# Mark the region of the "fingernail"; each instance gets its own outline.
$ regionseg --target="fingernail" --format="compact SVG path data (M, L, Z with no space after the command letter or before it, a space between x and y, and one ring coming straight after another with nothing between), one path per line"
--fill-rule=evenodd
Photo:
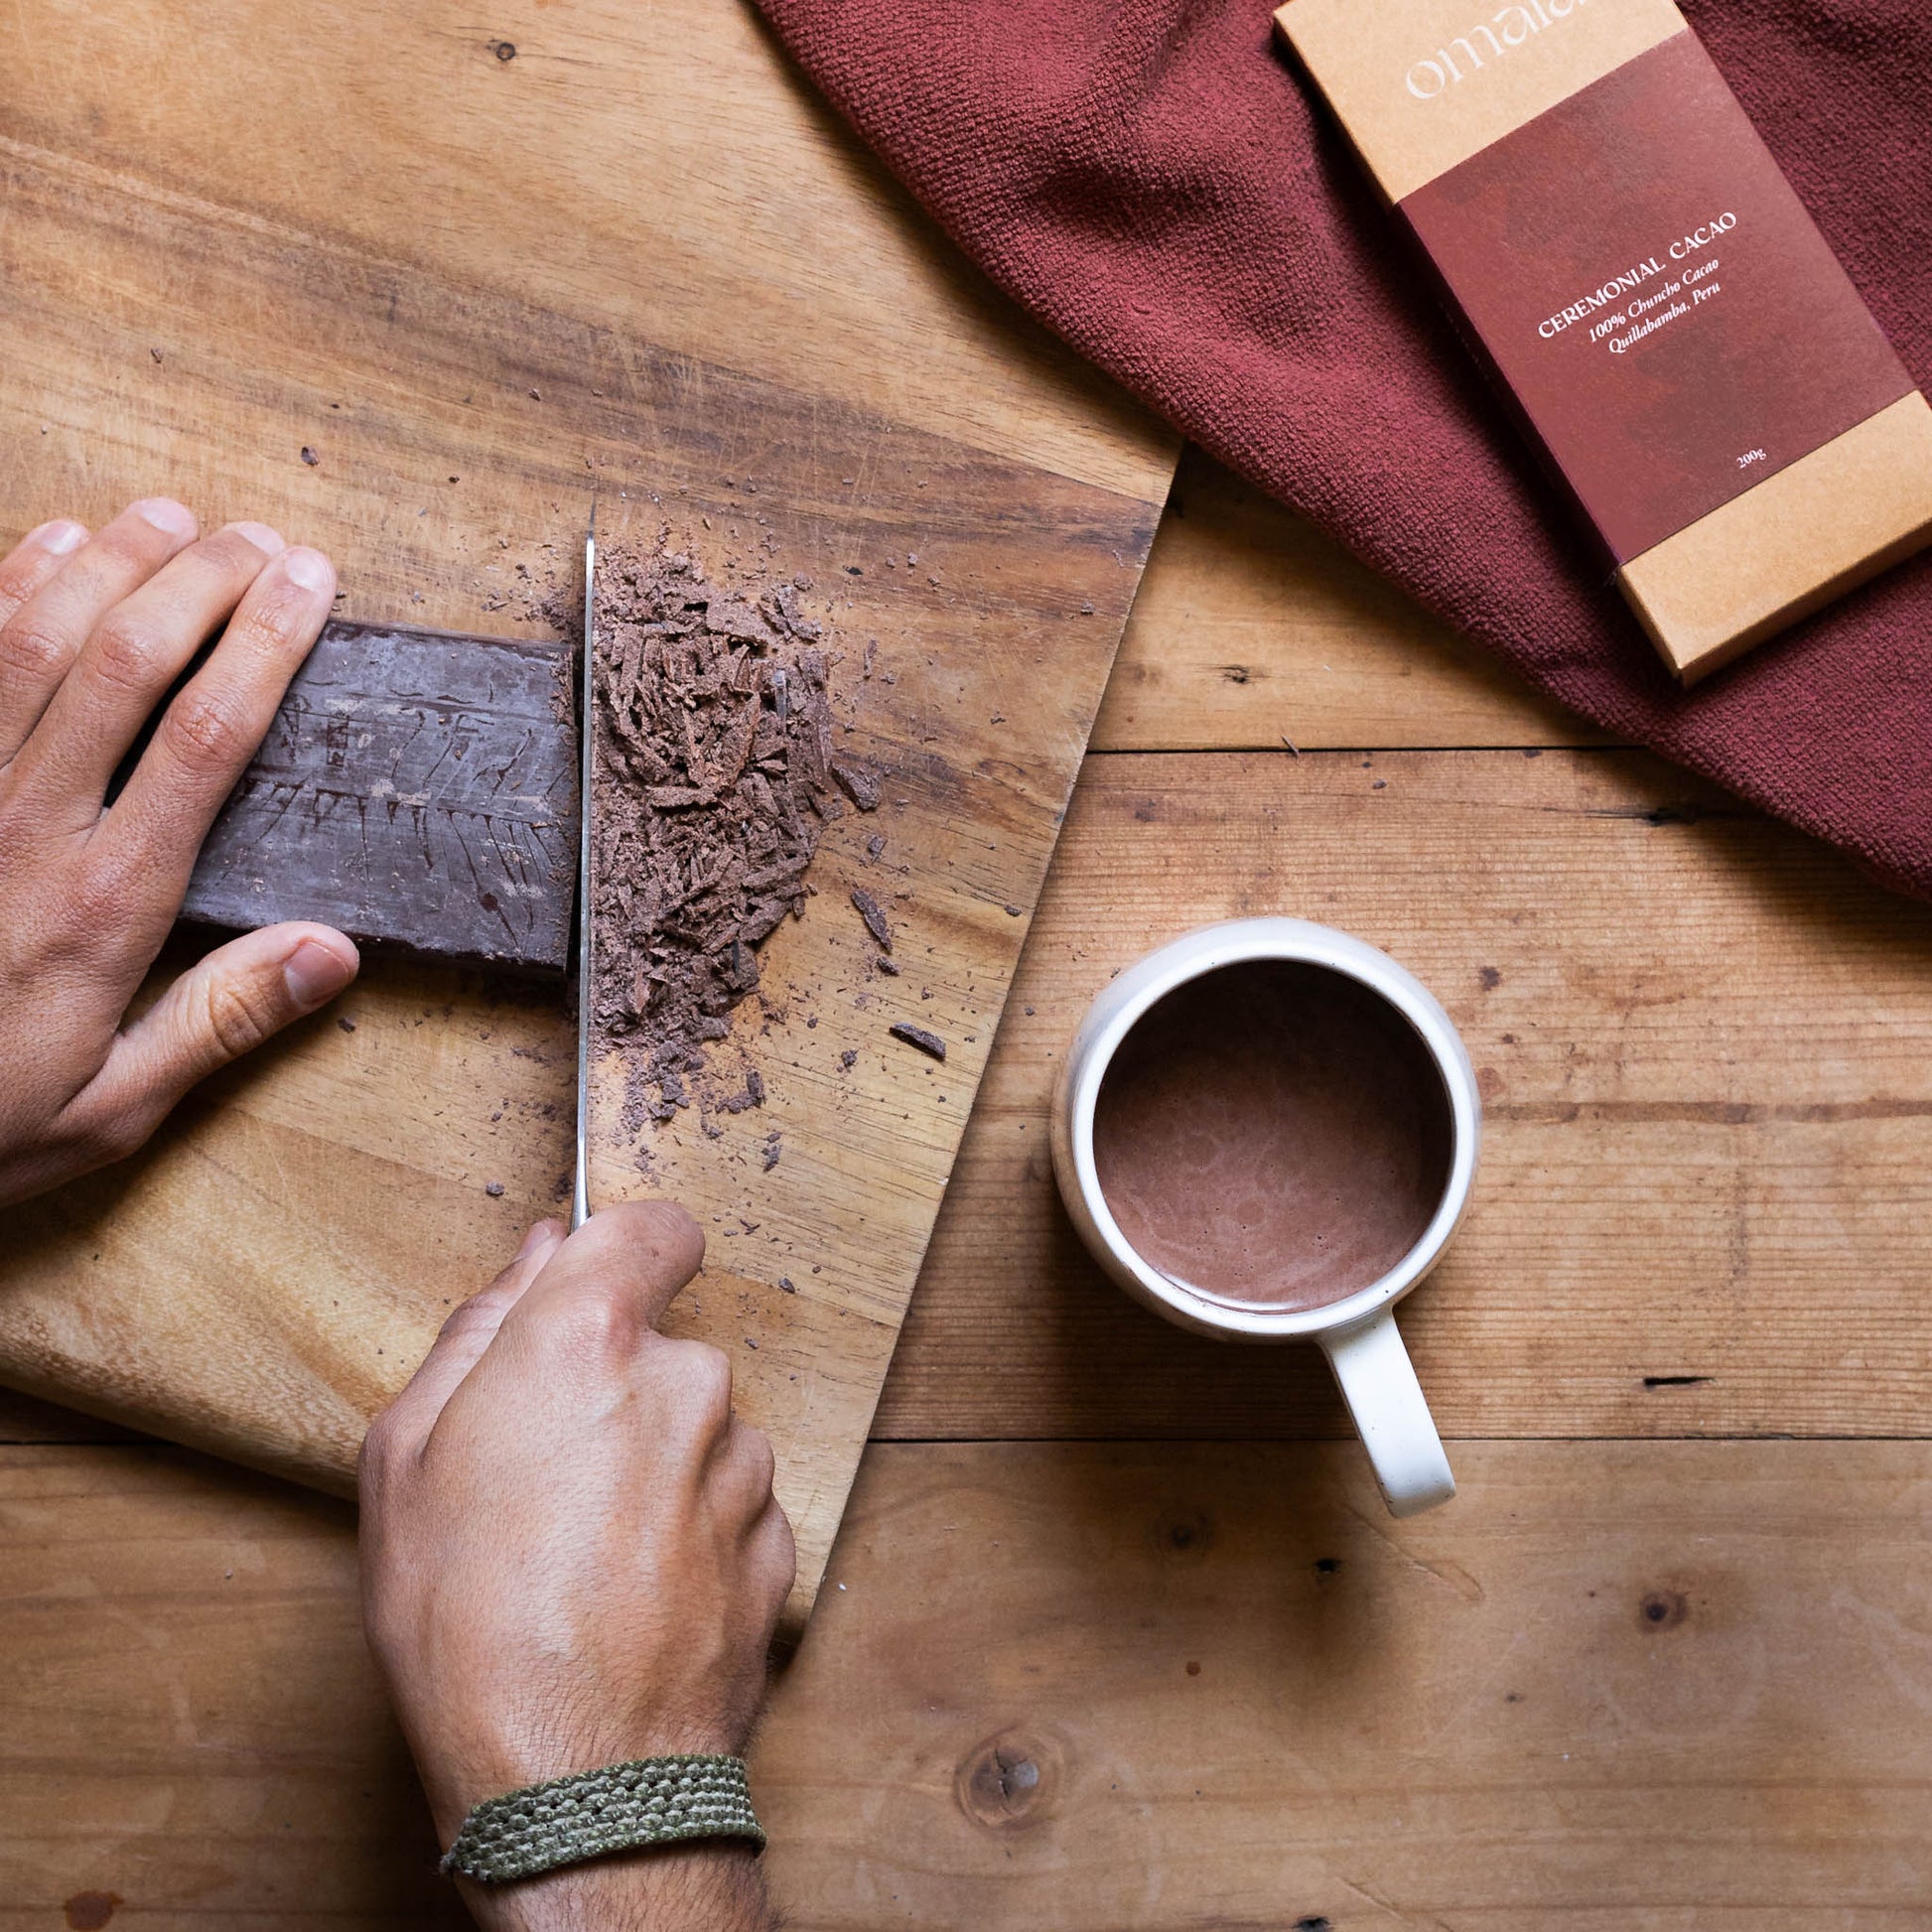
M75 549L85 540L87 532L84 526L72 520L61 519L42 524L33 534L33 540L41 547L55 555L67 555Z
M285 980L292 998L301 1009L308 1010L320 1006L346 986L353 977L354 968L333 949L313 939L305 939L284 963Z
M317 593L334 591L334 571L327 558L317 551L306 547L297 547L282 552L283 569L289 580L302 589Z
M271 527L261 522L244 520L229 523L223 528L241 536L254 547L271 558L280 554L287 548L285 539Z
M529 1257L542 1246L554 1240L557 1232L555 1222L541 1221L532 1226L524 1238L515 1258L520 1261Z
M133 506L134 510L153 527L172 537L193 539L198 527L194 514L173 499L158 497L138 500Z

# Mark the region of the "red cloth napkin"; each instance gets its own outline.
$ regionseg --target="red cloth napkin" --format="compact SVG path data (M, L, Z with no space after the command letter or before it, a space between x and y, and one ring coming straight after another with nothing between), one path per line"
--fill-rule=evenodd
M966 251L1025 306L1211 453L1293 506L1573 710L1721 781L1756 804L1846 848L1895 886L1932 897L1932 560L1905 565L1687 695L1676 690L1413 270L1343 138L1273 43L1268 0L759 0L796 59ZM1932 8L1895 0L1689 0L1685 9L1920 385L1932 378Z

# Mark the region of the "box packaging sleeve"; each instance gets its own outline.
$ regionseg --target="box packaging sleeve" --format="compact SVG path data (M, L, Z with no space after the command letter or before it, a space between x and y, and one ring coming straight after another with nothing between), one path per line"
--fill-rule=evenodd
M1487 10L1469 0L1289 0L1275 19L1419 248L1463 336L1594 535L1606 567L1673 672L1688 685L1932 540L1932 412L1674 0L1538 0Z

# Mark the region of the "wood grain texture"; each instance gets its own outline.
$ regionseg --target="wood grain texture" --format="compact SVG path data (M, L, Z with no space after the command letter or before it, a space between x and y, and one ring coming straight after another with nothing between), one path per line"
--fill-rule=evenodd
M182 910L189 918L241 929L297 917L324 921L359 940L394 942L434 956L561 974L570 960L576 886L578 742L570 717L570 651L544 638L509 639L337 622L329 625L293 681L258 752L203 845Z
M1535 692L1486 652L1456 635L1300 517L1189 446L1184 454L1093 738L1095 750L1325 749L1561 746L1602 743L1603 735Z
M575 1037L555 991L529 982L383 959L341 1001L196 1093L170 1129L137 1158L20 1209L0 1282L0 1347L15 1386L345 1492L366 1418L408 1371L450 1307L490 1279L529 1221L556 1210L568 1193ZM162 960L163 972L178 970L193 954L186 939Z
M123 0L77 60L57 6L16 9L0 46L45 81L0 110L7 393L0 401L0 513L15 525L168 486L210 518L246 512L334 551L352 618L546 635L543 591L571 573L593 495L707 556L802 577L845 655L847 748L892 773L877 821L832 828L813 915L769 947L768 1053L769 1106L720 1140L670 1137L647 1181L629 1145L605 1150L596 1197L674 1186L712 1232L712 1269L679 1317L733 1351L744 1406L774 1433L802 1557L796 1611L809 1603L1171 475L1175 445L959 269L785 69L750 14L713 6L513 8L486 33L462 12L372 0L302 14L217 5L182 37L163 8ZM484 984L382 965L345 1011L352 1035L326 1016L191 1108L139 1162L35 1207L0 1270L0 1376L32 1392L342 1489L366 1418L406 1377L450 1304L492 1274L518 1219L556 1204L571 1066L560 1018ZM940 1085L918 1054L876 1050L893 1019L842 904L859 870L891 879L909 976L897 992L954 1045ZM785 1157L755 1198L761 1138L777 1125ZM866 1050L847 1077L831 1039Z
M1116 965L1188 922L1279 909L1335 920L1392 949L1445 999L1482 1070L1489 1122L1475 1207L1448 1260L1402 1316L1439 1416L1452 1436L1912 1435L1927 1431L1925 1138L1932 1111L1932 914L1870 888L1842 860L1647 759L1620 753L1097 759L1090 761L875 1425L883 1436L1341 1436L1347 1426L1314 1354L1206 1344L1142 1313L1096 1275L1065 1226L1052 1191L1042 1125L1054 1063L1085 998ZM302 1370L244 1393L270 1413L250 1440L208 1443L293 1471L342 1469L402 1349L490 1273L527 1219L556 1205L567 1166L571 1034L553 1003L478 976L382 965L344 1004L353 1035L325 1019L215 1084L183 1139L37 1209L15 1274L38 1282L26 1331L51 1362L76 1365L96 1349L93 1309L133 1272L150 1274L192 1311L208 1281L345 1280L391 1312L350 1336L334 1329L336 1288L295 1309L238 1292L222 1319L273 1326L263 1343ZM706 1222L738 1315L760 1320L775 1266L800 1281L789 1254L723 1205ZM154 1199L220 1187L222 1211L157 1245ZM77 1369L60 1365L36 1386L95 1403ZM115 1411L147 1429L183 1425L138 1405ZM222 1404L235 1400L219 1364L203 1364Z
M1470 1444L1452 1507L1398 1525L1386 1518L1354 1447L910 1446L876 1449L861 1477L818 1618L778 1693L753 1764L774 1888L804 1932L898 1926L1111 1932L1328 1925L1336 1932L1908 1932L1932 1890L1931 1579L1932 1449L1922 1444ZM0 1605L0 1929L41 1932L82 1891L119 1895L119 1923L169 1932L461 1925L434 1873L428 1824L359 1641L350 1520L343 1507L164 1449L0 1450L0 1515L10 1548Z
M1468 1041L1487 1118L1473 1206L1446 1260L1401 1316L1440 1424L1451 1436L1921 1435L1932 1429L1932 1342L1923 1290L1932 1262L1932 911L1872 888L1843 859L1649 759L1622 753L1304 755L1090 759L876 1425L882 1437L1331 1436L1348 1426L1315 1351L1220 1344L1186 1335L1129 1303L1093 1268L1064 1220L1051 1180L1045 1117L1058 1057L1091 994L1152 945L1199 922L1276 911L1329 921L1387 948L1437 992Z
M522 500L523 479L441 461L463 444L541 443L557 485L586 482L600 427L648 472L660 423L684 400L722 461L755 425L731 390L667 400L642 346L684 359L691 384L722 367L1109 489L1159 497L1172 474L1174 443L1091 366L993 293L797 73L745 0L499 0L485 20L458 0L333 0L319 7L212 0L187 34L172 0L101 0L78 33L59 0L27 0L7 14L4 45L36 76L0 109L0 140L14 163L51 167L88 193L126 194L243 248L292 249L312 260L320 312L268 302L218 318L205 301L204 245L157 303L124 274L95 274L89 289L98 311L9 356L9 404L69 460L49 476L85 485L86 505L119 505L107 451L139 451L221 515L309 512L304 532L348 564L349 614L473 629L477 571L503 534L514 558L532 531L488 510ZM243 392L222 384L215 464L165 431L219 366L216 321L281 351ZM468 314L455 332L419 331L420 288L461 291ZM331 311L353 314L362 354L344 367ZM369 467L371 452L405 429L396 483ZM472 543L472 580L453 579L448 559L457 529ZM450 468L462 475L455 499L434 490L426 530L407 525ZM106 266L79 228L70 273ZM490 325L507 307L526 319L520 331ZM552 383L589 399L560 410Z

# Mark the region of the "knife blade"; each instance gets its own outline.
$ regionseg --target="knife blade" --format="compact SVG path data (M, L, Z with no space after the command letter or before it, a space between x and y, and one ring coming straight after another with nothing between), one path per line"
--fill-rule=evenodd
M578 1019L575 1164L571 1229L581 1226L591 1213L589 1193L590 1088L594 974L592 872L593 864L593 792L595 730L595 679L594 591L596 556L594 497L585 548L585 590L580 704L580 774Z

